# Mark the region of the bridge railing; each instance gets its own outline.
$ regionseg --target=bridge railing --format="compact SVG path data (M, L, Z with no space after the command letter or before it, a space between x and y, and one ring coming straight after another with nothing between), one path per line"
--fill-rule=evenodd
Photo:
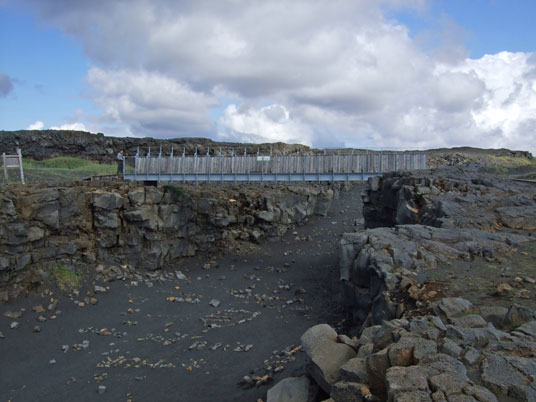
M160 173L173 174L237 174L260 173L294 174L313 173L382 173L388 171L426 169L426 153L383 153L381 154L326 155L263 155L253 156L249 155L221 156L178 156L136 157L135 164L135 174L156 174Z
M366 175L379 175L388 171L426 169L426 154L422 152L377 152L375 153L334 154L250 155L183 155L176 156L172 154L168 156L141 156L137 155L134 159L133 174L131 169L127 169L126 178L136 180L216 180L216 176L223 180L289 180L297 181L302 180L359 180L358 175L364 180Z

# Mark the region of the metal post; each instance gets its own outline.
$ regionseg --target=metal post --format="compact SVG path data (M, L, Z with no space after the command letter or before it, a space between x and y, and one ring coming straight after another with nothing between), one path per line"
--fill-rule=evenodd
M236 167L235 168L236 161L236 157L234 152L234 148L233 147L232 154L231 169L231 173L234 173L234 180L235 184L237 180Z
M149 146L147 155L146 156L146 179L148 179L149 166L150 156L150 146Z
M194 157L194 171L196 184L198 183L197 166L197 148L196 146Z
M156 180L160 181L161 162L161 148L160 146L160 150L157 161L158 173L158 179Z
M206 162L207 160L207 164L208 182L210 183L211 165L210 155L207 149Z
M346 161L346 166L347 180L347 184L349 181L349 155L345 155Z
M6 184L8 181L8 176L6 162L6 154L4 153L3 152L2 157L3 165L4 177Z
M379 155L378 168L380 175L382 171L382 154L380 150Z
M183 176L183 183L185 183L185 173L186 175L185 166L185 147L183 147L183 151L181 159L181 168Z
M304 154L303 159L303 181L305 181L306 168L307 158L307 154Z
M24 184L24 177L22 161L22 156L21 151L18 147L17 149L18 161L20 176L21 183Z

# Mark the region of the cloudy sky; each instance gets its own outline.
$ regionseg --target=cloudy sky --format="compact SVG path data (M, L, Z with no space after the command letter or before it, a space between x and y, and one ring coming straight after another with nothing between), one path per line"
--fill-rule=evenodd
M118 136L148 136L164 138L198 136L220 140L254 142L297 142L320 147L419 148L466 145L490 148L504 147L529 150L536 154L536 1L530 0L131 0L0 0L0 130L63 128L84 130Z

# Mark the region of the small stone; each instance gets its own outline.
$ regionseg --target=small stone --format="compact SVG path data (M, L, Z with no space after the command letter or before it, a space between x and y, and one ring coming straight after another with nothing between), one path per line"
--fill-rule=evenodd
M42 316L38 316L37 319L39 322L45 322L47 320L46 317L45 317L41 315Z
M104 394L106 391L106 386L102 385L99 385L97 390L98 394Z
M220 301L216 299L212 299L209 303L209 305L210 305L216 308L220 305Z
M14 321L10 324L10 328L13 329L15 329L20 327L20 323L16 321Z
M21 317L22 316L22 312L21 311L15 312L7 311L9 312L4 313L4 317L5 316L12 319L17 319Z
M32 310L37 313L44 313L46 311L44 307L41 305L37 305L33 307L32 306Z
M181 271L177 271L175 274L177 278L177 279L182 280L187 280L187 278Z
M49 364L56 364L56 360L55 359L51 359L50 361L49 359Z
M526 282L531 284L535 284L536 283L536 279L529 277L525 277L522 279Z
M5 338L5 337L2 331L0 331L0 338Z
M455 358L458 358L462 352L462 348L455 343L454 341L449 338L445 337L441 346L441 350L442 352Z
M106 288L103 287L98 285L95 285L94 288L94 292L97 293L105 293L107 292Z
M513 291L513 290L512 286L507 283L502 283L498 285L497 290L497 294L500 296L506 296L510 295Z
M480 353L476 349L472 347L468 347L466 352L465 353L463 358L464 362L465 362L470 365L474 365L479 359L480 357Z
M33 327L32 331L35 333L39 333L41 330L40 326L38 325L37 325Z
M96 305L98 302L98 300L96 298L92 297L89 299L89 303L92 305Z

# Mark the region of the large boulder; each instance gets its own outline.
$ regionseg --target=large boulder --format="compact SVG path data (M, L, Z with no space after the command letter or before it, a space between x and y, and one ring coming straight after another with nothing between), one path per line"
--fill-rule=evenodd
M267 402L309 402L313 399L310 396L311 382L305 375L300 377L289 377L282 380L267 391Z
M332 385L336 383L339 377L339 368L352 358L356 356L355 350L346 344L337 342L337 332L327 324L319 324L310 328L302 335L301 340L304 350L310 361L308 368L309 373L317 383L325 392L329 393Z

